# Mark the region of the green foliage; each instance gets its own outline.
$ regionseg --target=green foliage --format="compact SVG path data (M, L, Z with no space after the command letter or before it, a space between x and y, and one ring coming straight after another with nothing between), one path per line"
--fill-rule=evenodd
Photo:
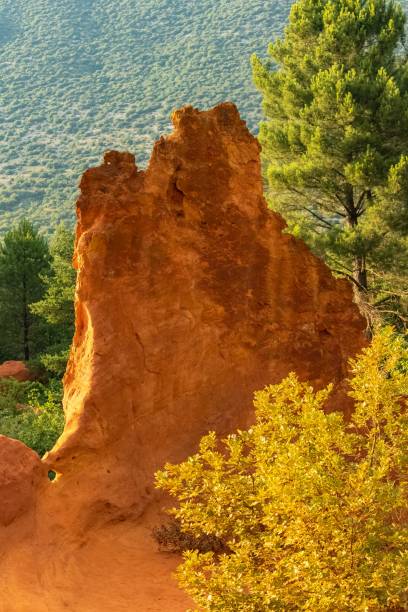
M0 382L0 412L4 414L4 412L11 409L15 411L16 405L23 404L26 402L28 393L33 383L28 381L24 382L19 382L11 378L9 379L2 379Z
M57 228L50 243L50 253L52 258L50 274L44 278L46 289L44 297L42 300L32 305L31 310L36 314L40 315L51 324L61 327L60 333L65 332L65 338L72 338L74 323L74 316L73 303L76 274L72 264L74 248L74 237L72 232L66 229L64 225L60 224Z
M259 97L252 85L248 57L252 51L262 51L271 36L281 32L292 0L280 0L270 3L259 0L207 0L200 2L181 0L123 0L96 2L89 0L65 0L61 2L30 0L0 0L0 55L2 78L6 85L0 91L3 133L7 135L7 146L3 146L0 153L0 235L21 217L28 217L46 232L60 220L72 225L78 177L87 167L99 163L103 150L111 148L134 151L139 164L146 164L154 140L169 130L171 112L178 107L190 103L205 108L227 99L235 101L252 128L260 120Z
M263 106L266 119L261 125L259 134L270 192L271 205L283 213L292 231L303 237L337 271L352 277L356 285L363 291L378 281L379 274L398 273L405 282L404 291L408 290L406 279L408 271L406 232L408 208L407 192L408 114L408 64L403 48L406 21L401 4L385 0L299 0L293 6L284 36L269 46L269 60L263 61L253 56L254 81L263 95ZM391 252L406 253L396 267ZM385 250L382 243L384 236L387 244ZM397 296L400 287L394 286Z
M39 370L45 370L53 377L63 375L74 330L74 294L76 273L72 265L74 242L73 234L62 225L57 228L49 246L28 221L24 220L6 234L0 248L0 360L13 359L31 360Z
M53 348L55 352L51 352L44 353L40 355L40 362L42 367L46 372L49 376L54 377L62 378L65 372L69 356L69 348L62 348L59 346L54 346L49 349L50 352Z
M408 372L402 365L408 356L403 340L387 328L352 364L351 395L356 405L351 423L346 424L341 413L323 411L331 387L317 392L291 374L281 384L269 386L255 395L256 424L247 431L239 431L220 443L213 432L203 438L198 453L179 465L167 465L157 476L157 486L176 497L179 505L172 511L184 530L196 537L204 535L220 538L230 550L229 554L200 553L197 549L187 552L178 573L180 583L202 610L226 612L276 610L351 611L376 611L408 607L408 534L407 513L408 423L405 398L408 394Z
M408 232L408 155L403 155L397 164L390 169L386 184L380 189L378 189L377 194L380 200L383 204L382 214L388 225L393 231L406 236Z
M7 233L0 247L0 358L30 358L29 367L42 382L27 382L21 383L11 380L0 381L0 433L22 441L42 455L53 446L63 429L64 419L62 408L62 386L60 380L65 368L74 327L73 302L75 272L72 268L73 235L62 226L57 229L49 249L47 243L27 221L22 221L16 228Z
M64 417L62 407L62 384L56 380L50 381L47 386L37 382L29 382L21 383L11 380L5 380L0 382L0 434L19 440L36 451L41 456L53 447L57 439L62 432L64 424Z
M48 344L47 331L40 318L30 311L30 304L42 298L45 290L44 276L50 271L50 256L47 242L39 234L30 222L23 220L13 229L8 232L0 244L0 359L30 359Z
M51 267L49 274L44 277L45 290L43 299L31 305L29 310L41 318L48 324L49 344L47 352L41 355L40 360L45 369L53 375L61 377L65 370L68 354L74 331L74 296L76 273L72 264L74 245L74 237L72 232L66 229L61 223L57 228L50 243Z

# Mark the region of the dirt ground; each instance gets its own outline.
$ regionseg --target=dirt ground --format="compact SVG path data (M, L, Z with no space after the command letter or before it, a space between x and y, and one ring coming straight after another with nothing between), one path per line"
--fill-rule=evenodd
M81 543L66 542L57 549L39 550L35 542L23 541L2 559L2 570L0 578L0 612L183 612L192 607L192 603L177 586L173 573L180 561L177 555L159 552L147 525L140 525L124 522L99 528L87 536L87 542Z

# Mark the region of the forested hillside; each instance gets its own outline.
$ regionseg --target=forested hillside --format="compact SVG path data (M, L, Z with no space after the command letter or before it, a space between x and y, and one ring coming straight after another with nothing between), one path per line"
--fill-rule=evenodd
M97 162L106 148L128 149L135 152L139 164L146 163L153 140L169 128L169 116L173 108L189 103L204 108L226 99L236 102L252 130L261 118L260 98L252 83L249 59L252 52L265 53L267 45L274 36L281 33L292 1L236 0L142 0L118 0L114 3L107 0L0 0L0 67L2 78L0 93L2 144L0 155L0 234L8 230L13 222L25 216L46 230L62 219L73 221L73 204L78 178L85 168Z

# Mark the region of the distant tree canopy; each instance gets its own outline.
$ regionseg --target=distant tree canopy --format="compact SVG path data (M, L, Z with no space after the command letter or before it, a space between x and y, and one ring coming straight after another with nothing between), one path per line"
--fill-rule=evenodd
M48 337L43 321L30 311L30 304L42 298L45 290L44 276L50 271L50 254L46 240L40 236L31 223L24 220L6 234L0 246L0 335L1 339L0 352L2 359L23 359L27 360L47 346Z
M7 135L7 145L0 149L0 236L25 215L47 234L61 220L73 226L77 179L85 168L99 164L101 152L107 148L134 151L139 166L144 166L149 159L154 141L169 130L169 117L173 110L188 103L207 109L222 100L234 99L251 128L255 128L261 116L257 94L252 85L248 57L254 50L261 51L271 36L282 31L291 1L239 0L120 0L116 2L77 0L54 2L32 0L0 1L0 52L2 56L1 77L8 87L0 87L1 128Z
M265 61L253 56L253 68L255 83L263 95L264 122L260 126L260 138L271 206L281 212L287 220L291 231L300 235L337 271L352 278L360 303L368 303L371 289L375 297L370 300L387 312L402 311L407 301L408 240L408 62L404 47L406 18L399 3L385 0L300 0L293 5L285 35L269 45L269 58Z

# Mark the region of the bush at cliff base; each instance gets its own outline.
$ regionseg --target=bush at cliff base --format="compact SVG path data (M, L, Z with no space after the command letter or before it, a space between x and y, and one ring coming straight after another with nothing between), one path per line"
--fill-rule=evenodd
M58 380L50 380L47 385L37 382L18 382L10 379L0 381L0 434L19 440L34 450L41 456L53 447L64 427L64 415L62 407L62 383Z
M226 612L276 610L363 611L408 609L408 510L407 501L408 433L407 416L408 374L405 366L408 355L403 339L394 336L391 330L385 330L351 365L350 393L355 403L355 411L349 424L340 413L322 411L332 388L316 392L292 373L281 384L270 386L255 394L256 424L247 431L239 431L221 442L212 432L201 440L198 453L179 465L167 465L157 476L157 486L177 497L178 505L172 511L183 530L196 536L207 534L222 538L229 553L221 554L188 551L178 572L179 581L201 610Z

